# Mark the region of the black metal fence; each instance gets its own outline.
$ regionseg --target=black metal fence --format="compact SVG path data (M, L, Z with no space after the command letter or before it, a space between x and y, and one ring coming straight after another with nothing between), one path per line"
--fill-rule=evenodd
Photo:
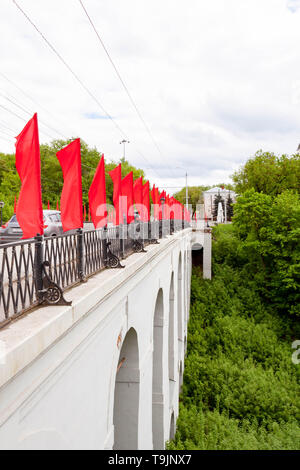
M122 267L122 260L132 254L144 251L144 247L179 230L186 228L190 225L180 220L146 222L94 230L85 230L79 229L76 233L47 238L39 236L29 240L0 245L0 328L10 321L32 308L45 302L49 304L69 304L64 300L63 292L67 289L84 280L105 268L115 268Z

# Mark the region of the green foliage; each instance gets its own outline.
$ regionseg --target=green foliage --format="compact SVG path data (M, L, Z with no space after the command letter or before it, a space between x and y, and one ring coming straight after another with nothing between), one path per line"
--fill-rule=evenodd
M56 154L60 149L64 147L74 139L66 140L56 140L49 144L44 144L40 146L41 163L41 176L43 205L46 209L48 200L50 201L50 207L54 209L57 202L60 198L63 182L62 171L58 160ZM21 184L15 166L15 155L0 154L0 197L5 203L3 214L4 221L8 220L13 214L14 202L15 195L18 196ZM81 139L82 175L83 203L88 206L88 192L94 176L95 171L99 162L101 155L96 148L91 148ZM108 172L117 166L120 162L113 162L111 163L106 163L106 182L107 202L112 205L113 184ZM122 176L124 177L128 172L133 171L134 179L144 175L143 170L135 168L127 161L122 160Z
M300 298L299 288L300 278L300 251L299 247L300 237L300 199L298 194L288 190L274 197L262 193L258 193L251 189L239 197L234 209L233 225L237 238L240 242L239 251L247 261L244 262L248 272L260 285L260 289L267 301L272 302L275 308L284 313L295 314L300 314L299 302Z
M231 221L234 213L233 204L234 204L230 194L229 194L226 202L227 218L228 221Z
M224 200L220 194L217 194L214 199L213 204L213 208L212 213L214 221L215 220L217 220L218 210L219 203L221 202L223 210L223 213L225 213L225 204Z
M203 280L199 268L193 268L187 357L185 363L184 380L176 435L174 441L167 444L169 449L208 450L245 449L273 450L298 449L300 436L299 423L300 398L299 391L300 368L292 363L291 341L300 336L300 329L294 318L285 316L261 295L261 287L249 272L248 251L245 256L244 240L238 238L235 227L231 225L220 225L213 230L213 257L214 275L212 281ZM286 204L287 195L281 195L279 205ZM268 198L262 198L263 209L268 202ZM253 222L251 216L249 224L252 228ZM261 229L254 224L253 230Z
M223 187L227 189L234 190L234 188L232 184L217 184L219 185L207 186L202 185L198 186L189 186L188 189L189 202L192 206L194 212L196 209L196 205L199 204L203 204L204 201L203 196L203 192L214 187ZM187 203L186 202L186 189L185 187L173 195L178 200L183 204Z
M188 188L189 204L192 205L194 212L196 209L196 205L199 204L203 203L203 191L210 189L210 186L189 186ZM183 204L186 204L186 188L183 188L178 192L174 194L174 196L177 200Z
M235 172L232 178L235 184L235 190L239 195L250 189L270 195L275 196L288 189L294 190L299 192L300 178L300 155L298 154L289 157L285 154L277 158L273 153L258 151L253 158L248 160L244 166L239 171Z

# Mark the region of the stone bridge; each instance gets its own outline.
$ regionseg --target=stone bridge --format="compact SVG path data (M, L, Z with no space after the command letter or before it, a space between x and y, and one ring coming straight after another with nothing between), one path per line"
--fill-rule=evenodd
M161 240L159 245L149 245L146 253L134 254L124 261L125 269L105 270L97 274L84 283L66 292L66 298L74 301L72 306L55 306L39 307L0 331L0 449L164 449L166 441L174 437L180 389L182 384L187 336L193 246L202 250L204 277L210 277L210 231L193 227L187 229Z

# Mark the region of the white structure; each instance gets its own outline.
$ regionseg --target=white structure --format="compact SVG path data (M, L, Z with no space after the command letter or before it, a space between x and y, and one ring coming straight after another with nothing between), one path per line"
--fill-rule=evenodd
M73 306L49 306L37 309L0 331L0 342L3 346L0 364L0 449L164 449L166 441L174 437L178 408L178 398L183 376L190 294L191 262L191 246L195 243L210 248L210 241L204 243L204 238L211 234L187 229L161 240L160 244L147 247L147 253L134 254L125 260L126 269L106 270L94 276L87 282L68 291L65 296L73 301Z
M223 189L220 187L215 187L213 188L203 192L204 202L204 211L208 219L212 220L213 218L214 201L216 196L220 194L225 203L224 206L225 211L224 216L225 221L227 221L226 212L226 204L229 194L234 204L236 201L236 194L235 192L231 190Z
M224 218L223 207L221 202L220 201L218 205L217 222L220 223L224 223Z

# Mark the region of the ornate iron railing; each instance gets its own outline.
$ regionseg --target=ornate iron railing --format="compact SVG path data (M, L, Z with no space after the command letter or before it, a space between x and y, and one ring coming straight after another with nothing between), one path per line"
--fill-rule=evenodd
M38 236L33 239L0 245L0 327L32 308L45 302L52 304L68 304L64 299L62 292L107 267L114 268L123 267L120 260L124 259L134 253L142 252L147 245L158 242L157 240L190 226L179 219L173 221L155 221L148 223L137 222L133 224L94 230L78 230L74 233L50 238L45 238Z

